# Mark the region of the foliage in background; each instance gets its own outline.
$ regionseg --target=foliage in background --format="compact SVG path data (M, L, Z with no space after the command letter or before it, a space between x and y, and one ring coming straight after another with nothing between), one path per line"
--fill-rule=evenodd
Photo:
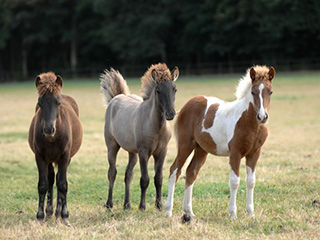
M30 1L14 0L0 0L0 81L32 77L42 71L53 70L62 74L80 75L101 72L103 68L112 66L128 73L139 69L140 76L151 63L166 62L170 65L178 65L188 73L198 73L199 69L209 68L205 63L214 63L216 72L237 71L241 62L246 66L258 63L270 65L287 65L289 69L298 64L301 69L319 69L320 41L320 2L316 0L303 1L295 0L268 0L256 1L242 0L238 1L230 0L213 1L209 0L169 0L149 1L139 0L135 1L123 0L114 1L108 0L34 0Z

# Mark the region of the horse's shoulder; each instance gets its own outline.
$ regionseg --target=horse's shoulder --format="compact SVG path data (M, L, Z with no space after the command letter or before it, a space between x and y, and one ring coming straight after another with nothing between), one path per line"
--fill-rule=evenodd
M63 102L68 105L72 107L72 108L76 113L78 117L79 115L79 110L78 106L76 102L72 97L68 95L62 94L61 97Z

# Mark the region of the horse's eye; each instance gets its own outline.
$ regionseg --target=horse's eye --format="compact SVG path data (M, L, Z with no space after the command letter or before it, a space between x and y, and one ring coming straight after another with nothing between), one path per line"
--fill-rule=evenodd
M255 92L251 91L251 94L254 95L254 93Z

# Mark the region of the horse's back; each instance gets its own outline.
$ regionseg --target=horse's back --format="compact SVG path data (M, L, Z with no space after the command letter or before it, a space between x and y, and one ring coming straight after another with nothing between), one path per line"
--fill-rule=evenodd
M106 111L105 118L105 138L107 146L110 142L115 140L121 147L128 151L136 151L136 149L134 129L136 125L138 115L137 112L140 105L143 101L142 98L136 95L126 95L120 94L111 100Z

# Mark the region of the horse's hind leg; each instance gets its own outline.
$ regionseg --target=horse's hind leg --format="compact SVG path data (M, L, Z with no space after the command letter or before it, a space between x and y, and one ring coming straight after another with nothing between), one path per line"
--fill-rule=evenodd
M112 142L107 145L108 149L108 157L109 167L108 174L109 186L108 199L106 205L107 208L113 208L113 203L112 199L114 182L116 177L117 172L116 167L116 157L120 147L116 142Z
M141 175L140 182L141 194L141 198L139 208L142 211L146 209L146 205L145 200L146 191L148 187L150 179L149 178L147 164L148 166L148 162L150 155L147 150L140 150L139 153L139 158Z
M52 163L49 163L48 168L48 181L49 185L47 197L46 217L46 218L50 218L52 216L53 212L53 191L54 179L55 175L53 165L52 167Z
M36 161L38 169L39 177L38 186L39 202L37 216L37 220L42 221L44 218L44 208L45 196L48 190L48 167L46 162L41 157L36 155Z
M132 180L133 174L133 169L137 162L137 155L138 154L129 152L129 160L128 164L126 168L125 179L125 194L124 209L130 209L130 185Z
M173 202L174 192L175 188L175 184L177 180L181 173L181 170L188 157L194 149L195 145L192 139L184 138L179 138L178 143L179 141L178 148L178 153L176 158L172 165L171 164L170 171L169 180L168 195L166 205L166 215L168 216L172 216Z
M167 152L167 148L160 153L154 156L155 163L154 168L155 171L154 182L156 190L156 198L155 205L160 211L162 208L161 198L162 192L162 184L163 176L162 172L164 160Z
M201 167L202 167L206 160L208 152L204 151L200 146L197 146L194 151L194 155L187 169L186 174L186 183L184 195L184 201L183 208L184 212L192 216L194 216L193 210L192 209L192 194L193 186L199 171Z

